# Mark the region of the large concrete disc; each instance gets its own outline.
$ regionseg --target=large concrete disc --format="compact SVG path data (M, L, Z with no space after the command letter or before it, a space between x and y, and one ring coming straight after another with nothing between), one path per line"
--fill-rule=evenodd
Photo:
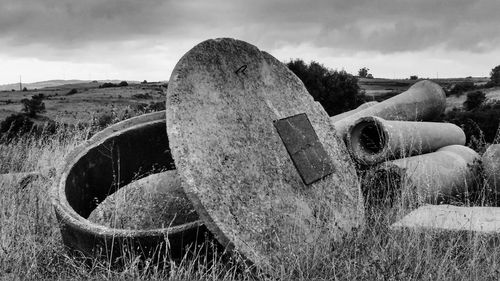
M329 117L307 92L302 82L280 62L272 56L245 42L232 39L216 39L202 42L183 56L177 64L169 81L167 96L167 130L173 157L181 178L183 188L209 229L223 245L239 253L248 261L258 266L267 268L281 261L292 262L304 257L311 249L328 251L331 243L362 224L362 202L357 176L343 143L337 138ZM303 176L295 166L273 121L305 113L333 168L333 172L310 184L304 184ZM299 134L296 140L307 139L311 135Z

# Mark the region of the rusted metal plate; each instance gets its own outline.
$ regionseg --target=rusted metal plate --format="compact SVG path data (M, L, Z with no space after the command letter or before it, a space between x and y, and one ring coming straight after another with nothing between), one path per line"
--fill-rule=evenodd
M334 168L330 159L319 139L306 114L300 114L275 121L274 124L296 168L304 183L308 185L334 172Z

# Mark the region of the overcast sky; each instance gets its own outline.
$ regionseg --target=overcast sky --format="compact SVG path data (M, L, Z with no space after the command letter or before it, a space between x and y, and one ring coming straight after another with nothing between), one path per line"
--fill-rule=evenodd
M21 74L24 82L30 82L53 79L110 79L159 81L168 79L173 68L181 56L197 43L210 38L231 37L247 41L283 61L301 57L307 62L315 60L330 68L356 73L360 67L368 67L375 77L404 78L414 75L422 77L447 77L488 76L491 69L500 63L500 0L375 0L253 1L126 0L0 0L0 84L16 82Z

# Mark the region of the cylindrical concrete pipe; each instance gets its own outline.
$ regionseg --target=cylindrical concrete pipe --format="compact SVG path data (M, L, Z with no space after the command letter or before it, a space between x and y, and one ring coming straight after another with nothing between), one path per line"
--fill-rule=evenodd
M414 199L419 203L429 203L433 204L441 202L444 200L451 200L459 198L473 187L476 182L478 174L478 170L474 164L481 158L475 151L467 147L460 145L451 145L439 149L435 152L386 162L367 172L363 180L363 186L365 194L375 194L378 196L383 196L379 190L383 190L387 192L402 194L409 196Z
M352 110L341 113L330 117L330 120L335 123L336 122L349 116L360 111L365 109L378 103L377 101L369 101L371 102L366 102L362 104L356 108Z
M120 257L125 251L148 256L159 254L167 249L173 259L181 259L192 244L201 245L210 234L204 225L200 220L192 220L180 225L137 230L108 227L91 222L87 219L91 213L106 197L129 183L150 173L155 173L175 168L171 154L166 129L165 110L132 118L113 125L98 133L88 141L73 150L66 159L56 185L51 191L52 201L60 226L63 243L72 250L91 256Z
M349 127L358 119L362 117L375 116L390 120L421 121L429 121L434 119L443 113L446 107L446 97L442 88L437 84L431 81L424 80L418 82L413 85L406 91L398 95L353 114L334 123L338 136L343 138L347 132Z
M486 150L482 157L482 164L484 175L491 189L495 192L497 196L500 195L500 144L492 144Z
M404 121L391 121L371 116L373 117L363 117L357 120L350 128L346 136L347 147L355 161L364 165L372 165L386 161L431 152L443 147L456 144L459 145L464 145L466 140L465 134L461 128L451 123L426 122Z

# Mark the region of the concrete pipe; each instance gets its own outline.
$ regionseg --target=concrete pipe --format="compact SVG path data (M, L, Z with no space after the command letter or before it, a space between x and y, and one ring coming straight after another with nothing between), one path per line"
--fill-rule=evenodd
M355 161L364 165L372 165L386 161L431 152L443 147L450 145L464 145L466 140L465 134L461 128L451 123L423 122L399 121L390 121L377 117L364 117L357 120L350 128L346 138L347 147Z
M358 119L362 117L375 116L383 118L387 120L422 121L430 121L440 116L444 111L446 107L446 97L442 88L437 84L431 81L424 80L418 82L413 85L406 91L398 95L353 114L334 123L338 136L344 138L350 126Z
M435 152L401 159L386 162L367 172L363 181L363 187L365 194L375 194L374 199L384 195L377 191L384 190L401 194L403 191L407 195L416 196L417 203L438 203L444 200L451 200L459 198L473 187L478 177L478 169L475 168L475 162L479 160L479 155L473 150L467 147L460 145L451 145L439 149Z
M331 122L335 123L336 122L347 117L351 115L374 105L378 103L377 101L371 101L362 104L356 108L352 110L335 115L330 117Z
M497 198L500 193L500 144L492 144L486 150L482 157L482 165L485 178L491 188L497 196Z
M183 257L188 247L195 243L201 243L208 232L203 224L198 220L190 221L183 224L171 227L165 227L143 230L123 229L113 228L91 222L87 219L96 206L108 196L135 179L143 177L148 174L175 169L171 155L165 127L165 111L132 118L116 124L102 131L86 142L72 151L66 159L56 186L51 190L51 194L56 216L60 224L63 243L71 249L92 257L99 256L104 256L111 260L115 257L121 256L125 252L133 252L140 255L149 256L167 252L175 259Z

